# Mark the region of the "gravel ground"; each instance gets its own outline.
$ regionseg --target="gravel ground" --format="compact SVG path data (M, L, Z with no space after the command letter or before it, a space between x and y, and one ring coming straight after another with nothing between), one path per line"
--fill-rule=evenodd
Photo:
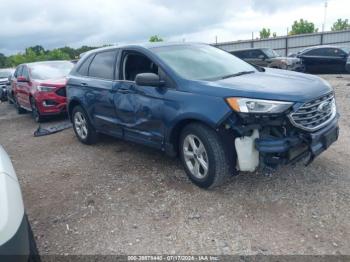
M37 126L28 114L18 116L12 106L7 103L0 104L0 142L11 156L21 183L25 205L41 254L233 254L247 255L256 254L350 254L350 149L350 76L323 75L335 88L339 110L342 116L340 121L341 131L340 139L308 167L300 165L284 167L272 174L242 174L232 178L228 185L209 191L199 189L188 180L178 160L167 157L162 153L148 148L103 136L99 144L88 146L79 143L71 129L45 137L34 138L33 133Z

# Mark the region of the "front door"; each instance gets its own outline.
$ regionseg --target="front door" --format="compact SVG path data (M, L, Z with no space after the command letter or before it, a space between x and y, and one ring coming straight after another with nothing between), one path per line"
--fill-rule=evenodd
M166 87L138 86L135 82L136 75L140 73L154 73L158 74L162 71L156 64L143 54L132 51L124 51L121 58L120 67L121 71L120 74L121 80L118 85L116 93L114 96L114 101L117 113L117 118L120 119L124 130L124 138L132 141L144 143L157 148L161 147L164 135L163 113L162 110L164 102L164 95L167 89Z

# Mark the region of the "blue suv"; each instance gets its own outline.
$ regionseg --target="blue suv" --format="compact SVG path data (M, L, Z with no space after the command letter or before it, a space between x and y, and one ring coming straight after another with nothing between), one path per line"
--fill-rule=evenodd
M85 144L96 143L99 132L105 134L157 148L172 156L179 155L189 178L197 185L204 188L214 187L223 184L227 178L239 171L254 171L259 168L271 167L303 160L309 163L317 156L337 140L339 131L338 124L338 115L333 91L330 85L319 77L283 70L255 67L226 52L209 45L186 43L162 44L129 45L120 47L110 47L98 49L85 53L73 69L67 83L68 112L78 139Z

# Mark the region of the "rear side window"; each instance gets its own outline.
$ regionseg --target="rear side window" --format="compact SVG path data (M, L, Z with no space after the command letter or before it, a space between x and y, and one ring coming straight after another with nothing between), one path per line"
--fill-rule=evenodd
M117 50L113 50L111 51L107 51L99 53L96 54L91 63L88 71L90 76L98 78L107 79L113 80L114 76L114 68L116 60Z
M77 71L80 75L87 76L88 74L88 70L91 62L94 57L94 55L90 55L82 64Z

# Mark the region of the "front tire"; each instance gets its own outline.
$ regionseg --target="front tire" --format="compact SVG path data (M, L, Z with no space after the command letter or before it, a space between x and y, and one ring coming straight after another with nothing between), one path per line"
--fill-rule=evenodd
M18 114L22 114L26 113L26 110L21 107L18 101L16 96L14 96L14 103Z
M73 128L76 135L81 142L88 145L96 143L98 137L97 133L95 129L90 122L90 121L84 109L81 106L77 106L73 108L73 109L71 117L73 124Z
M32 116L34 120L38 123L42 122L44 119L42 115L40 113L38 108L37 108L35 99L32 96L30 99L32 112Z
M193 123L185 127L182 132L180 138L180 146L179 150L182 163L189 178L193 183L202 188L213 188L224 184L231 175L231 165L226 153L224 144L216 131L200 123Z

